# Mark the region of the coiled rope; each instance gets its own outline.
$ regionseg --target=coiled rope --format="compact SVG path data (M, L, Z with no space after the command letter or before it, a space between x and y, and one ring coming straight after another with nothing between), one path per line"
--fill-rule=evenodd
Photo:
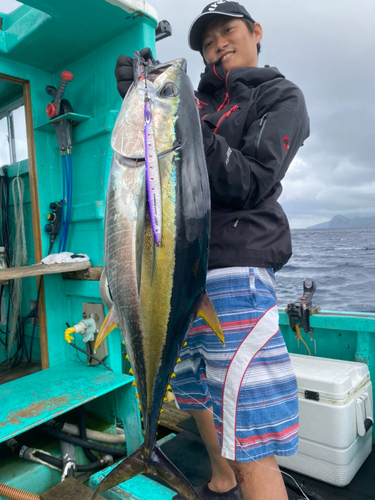
M0 483L0 495L2 495L10 499L15 500L40 500L40 496L38 495L19 490L15 488L6 485L2 483Z

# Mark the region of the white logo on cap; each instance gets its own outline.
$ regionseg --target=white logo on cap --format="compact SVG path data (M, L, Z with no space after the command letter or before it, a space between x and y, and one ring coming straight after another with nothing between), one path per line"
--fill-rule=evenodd
M217 6L221 4L226 3L227 0L219 0L211 4L210 9L209 7L208 11L212 11L216 10Z

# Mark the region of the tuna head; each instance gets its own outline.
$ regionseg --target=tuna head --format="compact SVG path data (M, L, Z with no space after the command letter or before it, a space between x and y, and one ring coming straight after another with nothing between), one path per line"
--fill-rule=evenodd
M129 160L143 160L145 156L144 131L144 103L146 91L150 97L154 134L159 156L177 146L175 132L175 124L180 103L183 102L185 106L189 105L187 101L192 101L194 96L191 84L186 74L186 62L183 58L166 64L152 65L144 65L144 59L135 51L134 58L134 82L127 94L115 125L112 137L112 149ZM194 106L193 102L189 103Z

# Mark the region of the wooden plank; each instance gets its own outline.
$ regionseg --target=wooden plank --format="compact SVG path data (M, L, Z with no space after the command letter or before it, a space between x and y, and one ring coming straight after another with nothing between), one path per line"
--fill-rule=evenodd
M35 261L40 262L43 257L43 252L41 234L41 219L39 203L39 195L35 144L33 118L31 96L31 92L30 81L24 80L23 85L26 127L28 154L29 176L30 193L32 216L32 224L34 244ZM38 310L40 343L41 355L42 369L48 368L49 364L48 342L47 331L47 321L45 303L44 287L42 282L40 290ZM39 289L40 278L37 283L38 291Z
M93 495L93 491L89 488L80 483L78 480L72 477L69 477L51 489L47 491L40 496L40 500L92 500ZM103 496L96 496L97 500L104 500Z
M191 416L187 411L183 411L177 408L174 402L167 402L163 404L163 411L160 416L160 425L174 431L178 433L182 431L182 429L176 425L185 420Z
M134 377L109 371L101 365L93 367L88 367L77 362L66 362L64 363L10 382L3 386L0 392L0 442L7 440L22 433L72 409L82 405L125 385L131 387Z
M71 272L63 274L63 280L70 280L91 281L100 281L101 274L104 268L103 266L94 266L84 270Z
M22 278L35 276L39 276L49 274L54 274L70 272L79 270L83 270L87 269L91 267L90 261L86 261L82 262L64 263L47 265L45 264L38 264L29 266L25 266L16 268L8 268L0 270L0 281L12 279Z

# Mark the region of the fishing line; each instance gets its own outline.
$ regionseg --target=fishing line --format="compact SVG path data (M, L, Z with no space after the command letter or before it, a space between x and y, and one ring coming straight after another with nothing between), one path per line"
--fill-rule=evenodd
M279 469L276 469L272 467L266 466L262 464L255 459L253 459L240 443L236 437L235 440L238 445L245 453L251 460L255 462L262 467L272 470L281 472L283 474L288 477L292 479L303 495L305 499L306 500L310 500L306 495L298 484L296 480L289 474ZM216 417L217 418L219 422L223 424L223 420L217 415L214 413L215 412L208 407L207 407L201 402L197 400L189 394L183 391L182 389L178 388L178 392L181 392L182 394L187 396L192 400L196 402L212 413L212 415Z

